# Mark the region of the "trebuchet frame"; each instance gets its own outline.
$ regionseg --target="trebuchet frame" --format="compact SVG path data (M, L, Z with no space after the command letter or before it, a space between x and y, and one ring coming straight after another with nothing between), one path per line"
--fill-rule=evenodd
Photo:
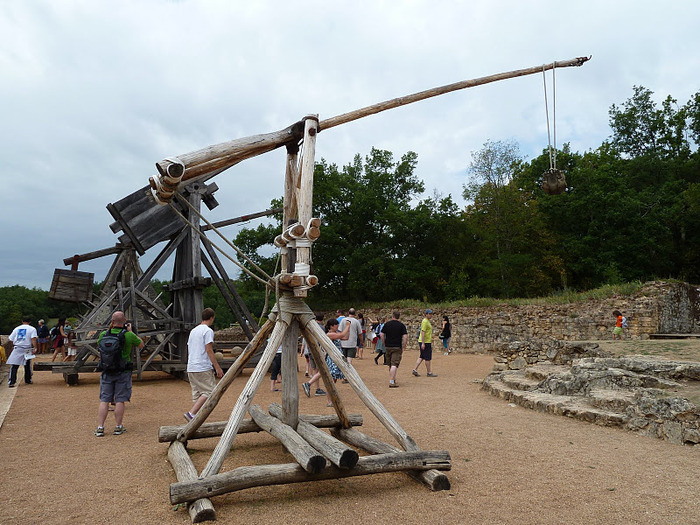
M304 301L308 290L319 282L311 272L311 246L320 234L320 220L312 216L314 167L316 138L319 131L388 109L452 91L503 79L536 73L556 67L580 66L589 59L582 57L575 59L449 85L367 107L319 123L317 115L312 115L280 132L237 140L157 163L160 176L150 179L151 190L156 203L167 204L184 181L204 180L247 158L284 146L287 150L284 189L283 232L274 240L281 254L281 273L273 277L277 300L271 315L223 377L201 409L189 423L180 427L160 427L159 440L171 442L168 455L178 478L170 487L170 501L174 504L186 502L193 522L216 518L210 497L256 486L304 482L395 471L405 471L434 490L450 489L449 479L439 471L451 469L451 459L447 451L423 451L366 386L354 368L347 362L316 321L313 313ZM229 472L220 472L238 432L265 431L278 438L294 458L296 463L236 468ZM299 387L297 377L297 346L300 333L307 342L332 401L335 416L306 416L299 413ZM324 351L339 368L356 394L398 443L398 447L365 435L353 427L361 423L361 416L348 414L324 359ZM247 361L264 345L262 356L238 398L227 422L206 423L207 419L233 381L241 372ZM280 345L282 349L282 405L270 405L267 414L252 402ZM185 449L188 440L219 435L219 441L199 476ZM362 458L346 444L368 451L370 455ZM330 435L320 427L332 427ZM299 160L300 145L304 149Z

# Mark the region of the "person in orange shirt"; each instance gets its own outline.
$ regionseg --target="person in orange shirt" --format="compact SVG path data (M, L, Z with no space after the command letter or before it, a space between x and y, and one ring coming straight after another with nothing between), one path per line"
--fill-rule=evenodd
M616 318L616 325L613 331L613 340L617 339L622 340L623 336L623 316L619 310L614 310L613 314Z

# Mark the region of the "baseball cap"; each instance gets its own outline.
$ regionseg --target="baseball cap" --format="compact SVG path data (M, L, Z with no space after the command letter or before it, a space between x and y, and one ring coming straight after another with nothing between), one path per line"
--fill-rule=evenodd
M427 314L432 314L433 312L433 310L431 309L426 309L424 313Z

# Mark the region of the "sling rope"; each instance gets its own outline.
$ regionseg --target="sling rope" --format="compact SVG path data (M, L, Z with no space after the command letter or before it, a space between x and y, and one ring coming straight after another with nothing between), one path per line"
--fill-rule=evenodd
M547 127L550 170L556 169L556 87L555 76L556 62L554 62L552 69L553 113L553 120L552 124L554 139L554 147L552 147L552 142L550 132L550 123L548 102L546 80L545 68L544 64L542 69L543 77L544 95Z
M261 271L261 273L268 279L266 280L256 275L243 265L234 259L215 243L209 240L205 233L203 232L183 215L170 201L168 204L173 211L187 224L202 237L206 238L210 244L214 247L225 257L237 266L243 271L256 280L267 286L272 279L263 271L253 263L252 264ZM238 248L224 238L224 240L238 252L242 254ZM177 192L178 197L184 200ZM248 260L248 258L243 254L243 257ZM217 232L221 237L221 232ZM189 204L185 199L185 203ZM212 226L209 222L210 227Z

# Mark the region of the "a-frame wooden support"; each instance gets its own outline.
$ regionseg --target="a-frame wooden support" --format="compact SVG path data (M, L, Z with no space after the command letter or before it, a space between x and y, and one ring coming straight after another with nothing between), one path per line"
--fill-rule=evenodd
M284 292L267 322L220 381L210 397L192 421L181 427L161 427L161 441L171 441L170 458L179 480L171 485L170 498L173 504L188 502L193 521L212 518L214 511L208 497L257 486L310 481L396 471L405 471L434 490L449 489L449 481L440 471L452 468L449 453L445 451L422 451L413 440L367 387L353 367L346 362L340 352L327 336L302 298L294 297L293 292ZM238 433L265 430L278 438L297 461L293 464L245 467L224 473L220 471ZM332 399L335 416L303 416L298 412L299 388L296 365L298 332L303 334ZM372 438L352 428L362 417L348 414L332 379L324 354L338 366L357 395L397 441L398 447ZM247 361L268 340L260 360L236 402L228 421L224 423L204 423ZM252 402L280 345L282 348L282 404L269 407L269 415ZM198 477L191 474L195 467L182 448L188 440L219 435L219 440L208 462ZM348 444L373 454L361 458ZM318 429L323 426L333 428L333 436ZM251 419L243 419L249 412Z

